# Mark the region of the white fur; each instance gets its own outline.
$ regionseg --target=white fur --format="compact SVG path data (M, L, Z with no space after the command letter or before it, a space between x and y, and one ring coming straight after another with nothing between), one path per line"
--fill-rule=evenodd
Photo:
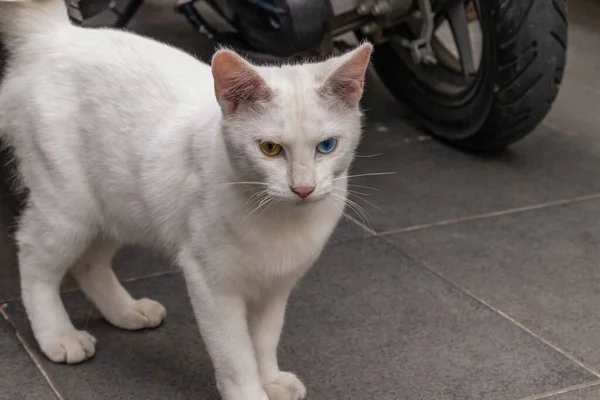
M293 400L304 398L307 389L293 374L279 371L276 352L288 295L297 281L316 260L340 217L346 198L346 175L361 134L359 106L343 107L317 94L326 79L348 56L318 64L282 67L254 67L276 95L261 112L244 111L224 117L214 95L211 68L183 52L148 39L120 31L85 29L69 25L61 0L14 2L0 1L0 27L12 55L0 91L0 131L4 139L14 146L23 182L30 190L28 205L21 220L18 238L23 300L37 341L45 354L55 362L79 363L94 354L95 338L73 326L59 297L59 283L69 270L109 322L126 330L158 326L166 315L161 304L147 299L134 300L117 280L109 264L114 253L122 244L135 243L159 247L178 262L184 273L194 311L216 371L218 387L225 400ZM284 145L286 155L269 159L259 151L259 140L270 140ZM331 155L316 154L316 143L331 136L338 137L338 147ZM305 200L299 199L288 187L308 181L316 185L315 192Z

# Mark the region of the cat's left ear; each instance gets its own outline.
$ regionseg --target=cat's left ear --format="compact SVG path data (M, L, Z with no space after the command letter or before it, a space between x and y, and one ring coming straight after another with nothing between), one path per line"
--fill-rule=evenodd
M215 95L224 115L230 114L243 107L250 107L262 101L269 101L272 97L272 92L263 79L249 62L234 52L229 50L219 50L214 54L211 65L214 81L214 85Z
M365 75L370 59L373 47L370 43L364 43L357 48L340 57L337 63L337 68L327 77L320 90L323 95L329 96L333 96L347 105L351 107L357 106L363 92L364 86Z

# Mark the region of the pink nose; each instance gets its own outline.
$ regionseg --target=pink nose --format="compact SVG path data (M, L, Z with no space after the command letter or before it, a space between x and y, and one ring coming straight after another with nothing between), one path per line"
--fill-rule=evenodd
M314 190L316 186L291 186L290 189L300 197L304 199L305 198L309 196Z

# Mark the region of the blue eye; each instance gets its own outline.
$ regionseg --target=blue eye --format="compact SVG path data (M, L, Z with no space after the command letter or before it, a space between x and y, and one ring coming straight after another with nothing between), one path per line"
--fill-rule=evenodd
M335 148L337 144L337 139L333 138L329 138L329 139L324 140L317 145L317 151L324 154L331 153Z

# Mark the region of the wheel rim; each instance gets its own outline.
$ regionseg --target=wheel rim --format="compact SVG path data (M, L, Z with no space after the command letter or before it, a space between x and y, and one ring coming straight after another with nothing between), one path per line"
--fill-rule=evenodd
M485 25L481 20L481 13L476 1L471 0L457 2L447 9L437 13L435 20L435 30L431 42L431 46L438 61L437 65L414 64L409 51L402 43L403 39L416 37L420 29L420 21L410 21L397 28L396 33L390 39L390 45L413 79L419 82L422 94L439 105L446 108L459 107L469 101L481 85L483 79L487 72L488 64L489 45L485 38L487 32Z

